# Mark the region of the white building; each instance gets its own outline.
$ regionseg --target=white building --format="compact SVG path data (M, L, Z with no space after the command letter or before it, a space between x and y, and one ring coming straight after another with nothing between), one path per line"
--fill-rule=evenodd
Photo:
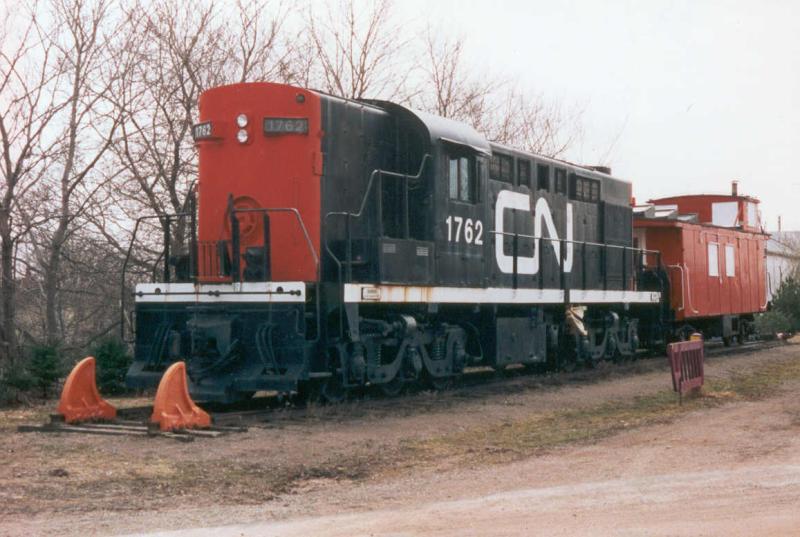
M778 290L782 281L792 274L800 269L800 231L779 231L771 233L771 237L767 243L766 261L767 265L767 297L771 302L773 294Z

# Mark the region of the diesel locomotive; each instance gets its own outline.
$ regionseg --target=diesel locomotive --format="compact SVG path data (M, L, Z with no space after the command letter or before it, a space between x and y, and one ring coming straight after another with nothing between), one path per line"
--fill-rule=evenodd
M564 368L633 356L638 348L664 341L671 314L663 299L671 282L657 252L633 246L632 183L613 177L606 168L580 166L492 143L469 125L385 101L344 99L307 89L271 83L244 83L209 89L199 97L199 121L192 130L200 160L195 196L188 213L160 217L185 220L186 237L166 236L162 280L135 286L135 358L126 379L130 387L155 387L166 367L178 360L186 361L191 393L196 400L231 402L263 390L319 394L334 402L356 387L373 386L393 395L410 382L445 387L470 366Z

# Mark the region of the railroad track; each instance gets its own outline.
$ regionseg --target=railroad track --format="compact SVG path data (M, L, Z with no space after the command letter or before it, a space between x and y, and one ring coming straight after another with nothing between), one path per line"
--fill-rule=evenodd
M399 397L387 396L375 390L366 389L354 393L352 398L343 403L332 405L295 405L291 399L277 395L258 397L243 404L228 406L215 405L207 408L212 414L215 424L228 426L245 425L255 427L278 427L296 422L342 417L354 411L358 413L395 407L406 409L416 404L413 396L430 390L420 386L415 386ZM611 377L667 369L666 356L643 353L638 359L621 363L601 362L597 367L568 372L549 372L539 373L521 366L512 366L501 371L496 371L488 367L468 368L455 387L444 391L455 400L500 392L512 393L517 391L539 387L557 386L572 382L597 382ZM711 342L706 345L706 357L713 358L765 350L787 344L781 341L749 341L744 344L726 347L720 342ZM149 413L149 407L122 409L125 415Z

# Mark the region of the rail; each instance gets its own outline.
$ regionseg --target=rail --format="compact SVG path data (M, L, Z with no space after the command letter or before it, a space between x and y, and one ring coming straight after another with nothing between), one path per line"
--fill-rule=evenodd
M345 262L347 266L347 281L352 281L352 237L351 220L361 218L363 214L377 178L377 182L382 185L383 176L404 181L403 208L403 221L404 239L409 237L408 190L408 181L420 179L427 163L431 157L427 152L422 158L416 174L405 174L376 168L371 173L357 212L341 211L333 211L326 213L323 219L323 229L327 229L327 223L331 217L345 217ZM342 261L333 251L328 240L327 232L324 239L324 249L334 262L337 268L338 289L343 293ZM382 201L379 196L376 207L378 212L377 219L379 230L376 236L382 236ZM343 320L343 300L340 300L339 328L340 336L344 335Z
M232 250L238 253L240 240L239 229L239 224L236 215L246 213L260 213L264 215L265 243L268 243L267 238L269 227L269 213L288 213L293 214L303 234L307 246L314 260L318 281L320 270L320 259L318 254L314 247L306 226L299 212L296 208L277 207L265 208L253 208L237 209L233 207L232 200L232 196L229 196L229 209L231 224L231 232ZM232 256L232 271L237 282L241 278L240 269L240 265L238 255ZM269 255L265 255L266 263L269 264ZM271 269L266 269L268 275Z
M169 282L171 278L169 265L171 236L171 223L173 219L189 217L193 220L190 225L192 237L194 238L195 230L195 220L194 201L191 202L192 211L185 213L177 213L157 215L148 215L140 217L136 220L130 241L122 267L120 283L120 339L125 342L125 328L126 294L125 290L127 270L130 262L138 231L142 222L148 220L159 219L162 223L164 234L164 247L155 262L153 272L153 278L159 262L163 259L163 271L165 282ZM194 248L196 241L192 239L192 246L190 250L190 275L196 276L197 270L196 264L197 258Z
M293 214L302 232L308 248L314 260L317 285L320 281L320 258L314 247L306 226L297 208L276 207L266 208L254 208L236 209L233 205L233 196L229 194L228 203L231 227L231 248L234 253L232 257L232 271L235 281L240 281L241 273L239 254L240 249L239 222L236 214L253 213L263 214L264 244L265 252L264 259L265 265L264 269L266 279L270 279L271 269L269 231L270 227L269 213L286 213ZM317 342L321 336L321 310L319 293L316 294L315 305L315 335L311 342ZM268 306L272 308L271 301Z
M587 289L587 247L601 248L601 258L600 263L603 280L602 290L608 290L607 250L622 250L622 282L623 290L628 290L628 283L633 275L628 273L629 267L628 252L633 252L631 260L635 260L635 272L641 272L646 264L646 256L653 254L656 258L655 267L661 267L661 255L660 251L613 244L537 236L520 233L492 230L491 234L512 237L512 288L518 288L519 274L518 270L519 244L520 239L536 240L535 253L542 254L542 241L547 241L558 244L559 266L563 267L567 253L567 248L560 245L579 245L581 250L581 289ZM538 282L540 289L544 288L544 264L540 262ZM560 288L566 290L568 289L566 272L562 269L560 273Z

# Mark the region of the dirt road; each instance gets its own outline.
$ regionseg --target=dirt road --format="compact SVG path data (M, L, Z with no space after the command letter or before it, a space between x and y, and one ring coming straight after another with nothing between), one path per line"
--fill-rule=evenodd
M201 537L314 536L348 537L556 535L651 536L700 535L749 536L800 535L800 426L786 417L800 411L795 396L752 404L745 403L690 416L681 424L661 425L615 437L591 446L560 450L545 457L494 468L397 481L391 494L382 486L339 492L340 500L372 497L374 510L272 522L170 532L157 535ZM426 491L436 488L433 498L451 497L456 499L428 502ZM325 501L316 494L305 501Z
M0 414L7 431L0 434L0 448L9 462L0 467L0 533L11 535L106 535L178 530L187 535L241 536L326 535L800 535L800 374L800 345L708 360L706 395L677 406L663 361L653 360L588 374L513 378L479 388L313 409L300 418L276 415L245 434L184 445L164 440L21 434L9 432L9 425L25 418Z

